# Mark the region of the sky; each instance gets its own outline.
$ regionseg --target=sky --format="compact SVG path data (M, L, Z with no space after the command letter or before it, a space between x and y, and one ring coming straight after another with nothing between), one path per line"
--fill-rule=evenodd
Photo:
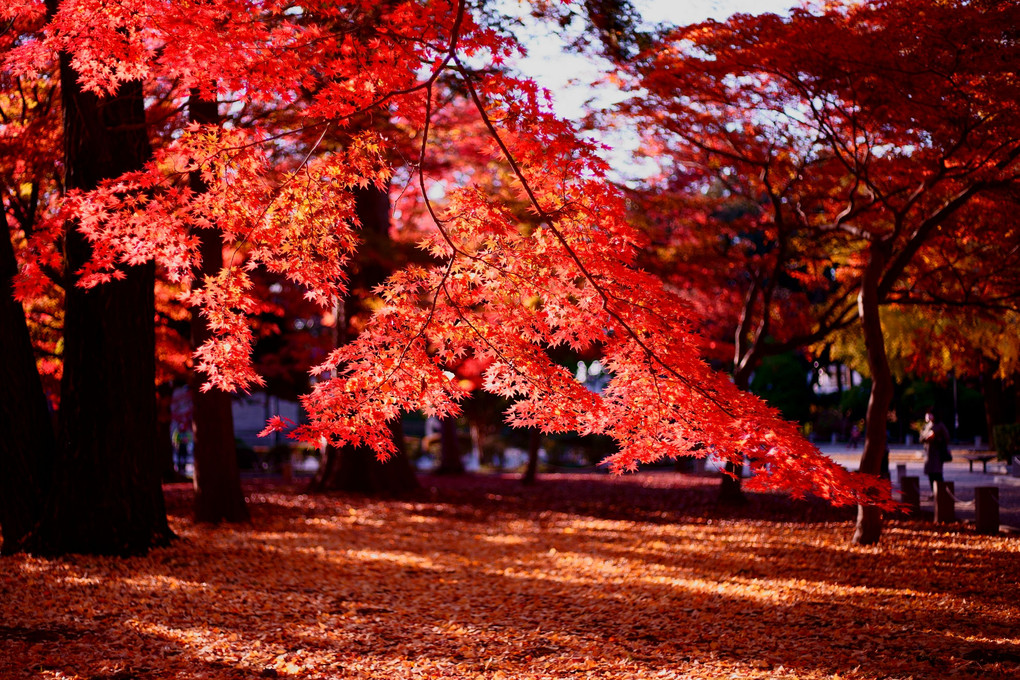
M600 63L593 58L567 52L563 40L552 32L550 27L532 19L528 15L530 0L503 0L502 8L505 13L524 18L527 34L521 33L529 54L519 65L522 71L533 78L551 92L556 113L565 118L577 120L584 114L586 101L592 100L601 106L609 106L624 98L621 92L602 87L594 90L591 85L600 76ZM736 13L759 14L769 12L782 14L798 4L798 0L631 0L648 25L661 24L685 25L711 19L723 20ZM616 136L599 140L616 148L607 155L621 180L647 176L654 169L636 162L631 151L637 144L636 136Z
M521 64L522 70L532 76L553 93L555 110L562 116L575 119L582 116L584 102L595 94L589 85L599 76L599 65L590 57L567 53L561 40L546 27L535 21L528 21L530 36L525 36L529 55ZM699 22L710 18L722 20L738 12L757 14L769 12L782 13L797 4L797 0L633 0L634 5L649 25L663 23L682 25ZM528 0L503 0L509 14L527 15Z

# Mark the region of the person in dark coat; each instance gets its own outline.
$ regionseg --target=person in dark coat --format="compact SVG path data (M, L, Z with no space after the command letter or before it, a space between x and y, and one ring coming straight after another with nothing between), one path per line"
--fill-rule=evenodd
M934 490L934 482L944 482L943 471L944 461L947 456L949 441L949 434L947 429L934 411L928 411L925 415L925 422L920 434L920 440L924 447L925 457L924 473L929 477L930 485Z

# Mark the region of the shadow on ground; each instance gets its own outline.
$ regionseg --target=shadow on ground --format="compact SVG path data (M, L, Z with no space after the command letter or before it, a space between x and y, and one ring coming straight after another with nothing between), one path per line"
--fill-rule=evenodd
M123 560L77 556L54 560L10 556L0 561L0 677L127 680L131 678L401 678L405 677L610 678L715 677L882 678L1014 678L1020 669L1016 567L1020 541L976 536L960 527L938 530L921 523L891 521L882 546L862 549L848 545L852 512L771 496L754 496L738 509L715 506L716 480L664 474L617 478L569 475L525 489L511 478L424 478L426 489L419 497L386 501L343 495L308 496L264 481L248 489L254 524L229 527L194 526L186 517L189 492L183 486L167 489L179 541L146 557Z

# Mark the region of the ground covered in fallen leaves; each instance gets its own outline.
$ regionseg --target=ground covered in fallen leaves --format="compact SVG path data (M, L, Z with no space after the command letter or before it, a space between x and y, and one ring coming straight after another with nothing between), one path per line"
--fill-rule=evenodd
M166 487L178 543L140 558L122 559L75 556L60 559L0 558L0 679L67 678L98 680L190 678L1020 678L1020 538L978 536L964 526L938 527L925 522L893 520L880 547L851 547L852 512L773 496L755 496L741 508L715 507L716 480L653 471L619 478L593 474L548 476L529 489L510 477L426 478L420 498L384 501L347 495L310 496L266 481L248 485L253 525L218 527L195 525L188 518L190 492L186 486Z

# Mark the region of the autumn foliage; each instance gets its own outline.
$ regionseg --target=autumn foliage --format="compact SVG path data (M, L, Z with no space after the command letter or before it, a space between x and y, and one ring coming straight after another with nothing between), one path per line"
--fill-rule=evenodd
M1020 242L1015 216L1020 187L1020 3L979 0L840 2L682 27L644 25L627 0L530 0L531 20L588 26L572 48L598 51L629 100L590 119L629 128L660 172L624 188L591 131L554 115L549 94L514 65L525 49L500 3L478 0L7 0L0 8L0 293L0 671L2 678L283 677L600 677L1013 678L1017 669L1016 541L903 518L880 471L896 370L1007 381L1017 376ZM857 353L873 378L860 472L844 469L745 388L764 356L823 347ZM475 432L498 412L529 435L529 487L501 474L417 480L401 450L402 415L438 416L449 444L464 414ZM274 393L307 388L300 424L272 416L262 434L286 432L327 454L311 490L285 482L240 477L228 393L260 388ZM194 394L194 486L160 483L156 392L190 381ZM542 436L568 433L616 442L598 472L534 479ZM718 478L641 469L680 456L750 467L744 506L717 505ZM341 493L328 481L398 457L405 483L397 500ZM562 357L599 359L606 385L596 392L577 379Z
M287 3L208 2L195 4L74 0L53 5L43 30L20 37L5 53L5 67L20 77L46 73L59 50L66 53L84 88L103 95L142 79L167 102L183 101L195 91L234 102L234 110L263 112L217 124L180 126L143 168L106 181L94 190L65 192L31 236L17 289L23 301L38 296L46 285L46 264L58 257L61 225L73 219L93 250L77 285L101 286L144 262L155 262L164 279L185 289L181 298L204 315L215 334L194 355L211 388L242 389L262 383L250 360L254 339L249 317L258 306L251 274L260 269L285 277L325 309L345 293L345 269L359 242L353 190L386 184L394 173L394 141L359 122L375 111L411 133L416 156L407 162L431 223L421 244L432 260L394 273L380 291L383 302L357 339L337 349L313 371L320 379L304 401L310 420L297 431L307 441L371 446L381 457L393 452L387 423L406 410L441 416L458 413L465 392L443 374L448 365L473 356L486 365L484 389L514 401L508 416L513 425L611 435L620 445L608 462L618 472L670 455L748 456L755 474L751 485L821 495L842 504L880 495L878 481L855 478L817 452L774 412L705 366L696 313L657 279L633 266L644 236L627 222L623 196L605 178L606 164L572 125L553 117L537 84L501 66L520 49L509 33L476 17L465 2L323 3L296 8ZM481 136L477 148L503 170L514 201L488 193L470 181L449 190L440 205L431 200L426 172L448 81L456 84ZM604 393L590 393L546 353L557 346L599 351L612 379ZM198 288L189 285L199 267L198 235L216 229L232 256ZM3 10L18 24L44 15L40 3L22 1ZM197 174L204 188L198 193L186 181Z
M663 247L696 254L678 266L679 277L692 281L699 294L689 296L728 318L735 345L734 374L743 377L768 353L818 343L853 324L864 345L867 371L872 379L862 471L878 473L886 445L886 420L894 390L880 313L882 306L985 307L1001 311L1017 307L1016 275L1007 274L1020 242L1014 218L1020 138L1015 79L1017 7L1015 3L941 3L885 1L795 9L787 17L742 15L664 31L654 46L622 66L638 96L621 106L622 113L642 123L650 151L664 170L644 199L652 208L649 227ZM878 541L880 515L862 512L859 541ZM711 295L721 276L735 283L743 294ZM722 249L729 266L699 273ZM656 218L666 205L667 219Z

